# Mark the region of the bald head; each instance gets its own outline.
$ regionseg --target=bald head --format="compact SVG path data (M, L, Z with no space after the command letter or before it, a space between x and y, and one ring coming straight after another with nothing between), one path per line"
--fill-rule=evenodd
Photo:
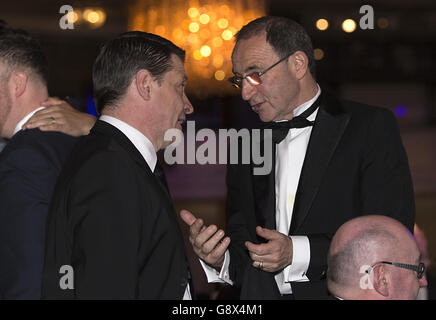
M412 235L405 226L396 220L385 216L371 215L356 218L349 221L340 227L333 238L330 247L328 255L328 272L327 276L329 289L332 293L340 297L353 299L357 299L365 297L371 299L377 299L377 293L361 285L366 271L377 262L384 261L393 261L411 264L415 264L419 262L419 251ZM413 272L409 270L402 270L411 273ZM382 283L387 280L382 278ZM370 288L372 284L367 283Z

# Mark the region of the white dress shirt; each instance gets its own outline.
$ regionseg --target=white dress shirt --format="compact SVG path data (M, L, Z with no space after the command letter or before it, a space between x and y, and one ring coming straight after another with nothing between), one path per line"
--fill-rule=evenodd
M276 211L276 230L281 233L288 235L291 222L295 198L301 172L305 157L308 144L313 126L302 128L296 128L290 129L288 135L276 146L275 181ZM275 279L281 294L292 294L291 282L298 282L309 281L306 274L310 261L310 246L308 236L290 236L293 243L293 258L292 263L281 272L276 275ZM224 282L232 285L233 283L229 276L230 255L227 249L221 272L217 271L200 260L209 282ZM313 98L294 109L294 117L299 115L309 108L316 100L322 92L319 86L316 94ZM318 110L317 108L307 119L311 121L315 120Z
M138 130L134 128L126 123L116 118L106 115L102 115L99 119L108 123L112 125L121 131L133 144L141 154L153 173L157 162L157 157L156 152L153 145L149 139ZM183 300L192 300L189 283L188 283L184 293Z
M38 111L43 109L46 107L39 107L25 116L22 120L20 120L16 126L14 131L13 134L14 135L21 130L22 130L22 126Z

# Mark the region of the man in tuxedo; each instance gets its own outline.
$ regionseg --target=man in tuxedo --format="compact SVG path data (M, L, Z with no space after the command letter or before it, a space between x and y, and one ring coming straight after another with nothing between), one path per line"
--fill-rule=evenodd
M394 116L387 110L354 102L338 100L320 87L315 80L315 64L311 40L303 28L292 20L279 17L264 17L254 20L242 28L236 36L236 42L232 55L234 77L232 83L241 89L241 94L268 129L272 129L273 147L273 168L268 175L253 175L254 164L229 164L227 171L227 236L214 225L207 226L188 211L181 211L181 217L190 227L190 241L206 272L209 282L226 282L240 288L242 299L321 299L329 297L326 285L327 253L331 239L337 229L346 221L357 216L372 214L386 215L397 219L412 230L414 221L414 204L413 191L406 153L403 147Z
M156 152L170 143L164 140L164 134L168 129L181 128L181 124L194 109L184 93L187 79L183 63L185 52L169 41L156 35L140 32L127 32L110 41L103 46L93 66L93 82L98 111L101 115L88 135L80 138L62 170L52 201L48 219L46 252L43 278L42 297L49 299L190 299L192 285L182 237L162 170L157 161Z
M47 63L39 43L25 31L4 27L0 27L0 136L9 140L0 155L0 299L40 299L41 283L44 254L45 227L50 201L59 172L75 141L73 137L57 132L43 132L38 129L22 130L22 126L36 111L41 110L48 97L47 84ZM55 118L45 120L47 125L56 122ZM52 100L49 104L54 105Z
M328 261L327 282L329 291L338 299L355 300L415 300L418 295L419 289L427 286L423 257L414 238L408 229L396 220L385 216L369 215L352 219L341 226L333 237L328 254Z

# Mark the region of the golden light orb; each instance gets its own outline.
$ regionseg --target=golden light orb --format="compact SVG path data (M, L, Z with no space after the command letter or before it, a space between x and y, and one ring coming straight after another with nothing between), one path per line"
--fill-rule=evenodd
M207 45L205 45L201 47L200 52L203 57L207 57L211 55L212 51L210 47Z
M327 29L328 29L329 25L329 23L326 19L322 18L316 21L316 27L318 30L323 31Z
M221 81L225 79L225 72L222 70L217 70L214 75L215 79L219 81Z
M351 33L355 31L356 27L356 22L352 19L347 19L343 21L342 26L343 31L348 32L346 33Z

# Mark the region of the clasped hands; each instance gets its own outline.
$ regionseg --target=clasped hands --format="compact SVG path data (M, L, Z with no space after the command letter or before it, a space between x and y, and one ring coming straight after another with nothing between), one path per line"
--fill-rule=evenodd
M182 219L189 227L189 240L193 247L194 252L206 263L219 271L223 265L225 253L231 241L229 237L224 237L225 234L223 230L219 230L215 225L205 226L203 219L197 219L193 214L186 210L182 210L180 213ZM255 244L249 241L245 241L245 245L253 262L253 267L261 269L268 272L276 272L283 269L292 263L293 253L293 247L292 240L287 236L277 231L264 228L258 226L255 231L259 236L267 240L267 243Z

